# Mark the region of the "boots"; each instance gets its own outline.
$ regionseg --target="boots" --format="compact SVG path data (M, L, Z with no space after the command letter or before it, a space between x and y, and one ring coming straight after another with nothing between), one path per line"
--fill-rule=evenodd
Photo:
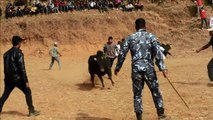
M159 120L170 120L170 119L164 112L164 108L159 108L161 109L157 109L158 119Z
M136 114L137 120L142 120L142 113L136 112Z

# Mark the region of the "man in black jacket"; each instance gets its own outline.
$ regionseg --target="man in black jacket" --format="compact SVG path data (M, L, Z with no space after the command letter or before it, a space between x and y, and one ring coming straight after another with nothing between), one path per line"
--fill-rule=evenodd
M5 77L4 81L5 85L4 92L1 98L0 99L0 114L2 111L2 109L5 102L14 88L16 87L20 89L25 95L25 96L29 111L29 115L27 116L36 116L40 114L38 110L37 112L34 108L32 100L31 91L30 87L29 86L28 79L26 73L25 65L24 60L24 56L21 50L20 51L21 43L23 39L18 36L13 36L12 41L13 47L6 52L3 57L4 57L4 71Z

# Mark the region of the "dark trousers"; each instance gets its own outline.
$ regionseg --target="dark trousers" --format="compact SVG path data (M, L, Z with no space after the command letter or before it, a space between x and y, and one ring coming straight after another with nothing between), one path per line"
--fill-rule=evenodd
M213 57L208 64L207 66L208 72L208 74L210 81L213 81Z
M59 57L52 57L51 63L49 69L52 69L52 67L54 63L55 60L58 64L60 70L61 68L61 63Z
M115 59L116 58L109 58L110 60L110 68L112 68L113 63Z
M203 27L204 21L206 25L206 28L208 28L208 23L206 18L201 18L201 30Z
M34 112L34 107L32 102L31 89L26 87L26 84L23 82L14 83L12 82L5 82L5 85L4 92L1 98L0 99L0 112L2 112L2 109L5 102L8 98L10 94L13 90L15 87L19 88L25 95L27 105L28 105L29 112ZM18 97L17 100L19 99Z

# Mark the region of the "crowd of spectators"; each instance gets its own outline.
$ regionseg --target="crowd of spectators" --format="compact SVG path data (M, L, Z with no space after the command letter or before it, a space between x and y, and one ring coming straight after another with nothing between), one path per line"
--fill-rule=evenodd
M47 14L55 13L70 12L74 11L74 10L78 11L85 10L96 9L100 12L107 12L111 9L119 9L124 11L143 10L143 4L138 0L35 0L31 3L24 3L24 0L15 0L15 2L13 3L9 1L6 6L5 11L5 18L17 17L21 17L27 15Z

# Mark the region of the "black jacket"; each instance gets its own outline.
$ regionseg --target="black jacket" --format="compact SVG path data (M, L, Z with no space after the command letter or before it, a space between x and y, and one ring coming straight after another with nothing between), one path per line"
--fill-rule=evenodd
M4 70L5 78L5 82L23 82L27 83L28 81L26 73L25 65L24 60L24 56L22 52L19 48L13 47L5 53L3 57L4 57Z

